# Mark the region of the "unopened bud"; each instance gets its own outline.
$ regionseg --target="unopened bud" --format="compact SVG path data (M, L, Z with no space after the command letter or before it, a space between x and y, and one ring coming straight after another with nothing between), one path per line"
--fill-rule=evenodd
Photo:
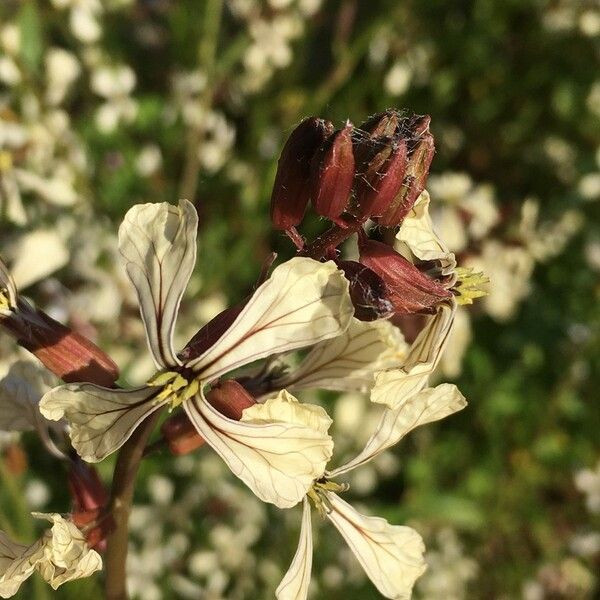
M241 384L234 380L226 380L212 387L206 397L209 403L215 407L220 413L233 420L240 420L244 409L256 404L256 400L249 394Z
M330 219L337 219L347 207L354 180L355 166L351 133L354 126L348 122L345 127L332 134L324 143L313 159L311 170L311 198L312 204L317 214Z
M326 139L333 131L333 126L330 122L314 117L310 117L305 119L297 126L288 139L281 153L279 161L271 198L271 219L274 227L283 231L300 224L310 197L310 190L309 181L311 162L316 152Z
M113 517L106 509L109 498L108 492L100 479L96 469L77 458L71 464L68 476L69 487L73 500L72 522L85 533L86 540L89 546L103 552L106 546L106 538L109 533L114 530L115 524Z
M166 441L171 453L176 456L184 455L189 453L204 445L205 441L197 431L187 415L184 411L180 411L175 414L163 422L160 430L162 435Z
M365 161L359 168L358 179L356 186L356 205L354 211L355 216L361 219L380 216L386 212L390 204L398 194L403 181L407 164L407 146L404 140L396 141L390 138L384 138L374 143Z
M360 321L371 321L391 316L394 312L394 308L388 297L388 291L383 279L372 270L359 262L353 261L338 261L338 266L344 273L350 284L349 289L350 295L355 311L354 316Z
M74 505L75 511L91 511L103 507L108 501L108 493L104 485L101 480L95 467L84 462L78 458L75 458L72 463L68 475L68 483Z
M435 281L423 274L418 268L403 257L388 245L376 241L359 239L360 262L368 267L380 276L386 284L389 299L393 306L395 314L431 313L439 302L452 296L451 292Z
M407 125L404 133L407 137L408 149L408 162L403 181L399 191L395 198L391 201L386 211L380 218L376 219L378 224L389 227L400 224L412 208L418 197L425 188L430 166L435 152L434 140L429 130L430 116L413 117Z
M183 362L188 362L198 357L211 347L225 332L233 323L246 304L245 301L224 310L212 319L199 330L190 340L178 355L179 359Z
M393 139L396 135L400 121L402 117L399 111L395 109L387 109L386 111L372 115L355 130L353 135L355 146L355 156L358 164L363 163L367 157L368 152L371 145L379 140L386 139Z

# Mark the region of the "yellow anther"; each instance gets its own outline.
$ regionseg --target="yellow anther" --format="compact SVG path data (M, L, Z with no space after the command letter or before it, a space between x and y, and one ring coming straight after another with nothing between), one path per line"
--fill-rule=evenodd
M328 496L327 492L340 493L347 491L349 488L348 484L340 484L324 479L323 480L314 482L312 487L308 490L307 494L308 498L312 501L316 509L323 518L327 516L332 510L331 502Z
M11 169L13 165L12 154L5 150L0 150L0 172L7 171Z
M175 378L180 374L174 371L167 371L165 372L160 372L158 373L148 380L147 385L152 386L160 387L165 385Z
M454 291L457 295L456 298L457 303L464 305L473 303L473 299L487 295L488 293L483 287L489 283L489 278L481 272L476 272L471 268L460 267L456 269L457 282L454 287Z
M9 297L6 291L7 290L0 290L0 310L10 310L11 306Z

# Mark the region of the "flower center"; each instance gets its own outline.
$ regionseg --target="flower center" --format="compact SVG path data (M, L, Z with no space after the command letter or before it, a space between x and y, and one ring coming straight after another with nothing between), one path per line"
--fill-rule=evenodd
M330 481L323 477L322 479L315 481L307 493L308 498L311 500L316 509L324 519L332 510L330 501L328 497L328 492L341 493L346 491L350 488L348 484L340 484Z
M163 387L162 391L155 397L155 403L160 404L166 401L170 402L169 413L171 411L196 394L200 388L200 378L194 378L189 380L180 373L175 371L167 371L156 373L146 384L151 387Z
M0 311L7 311L11 310L11 307L9 295L7 290L2 288L0 288Z

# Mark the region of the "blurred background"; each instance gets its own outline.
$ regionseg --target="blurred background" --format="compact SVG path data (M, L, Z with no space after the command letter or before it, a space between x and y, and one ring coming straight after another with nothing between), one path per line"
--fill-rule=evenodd
M353 475L349 495L356 506L419 529L427 541L429 570L416 586L417 599L593 599L600 591L600 414L597 391L600 368L600 7L597 0L369 0L1 0L0 11L0 252L11 265L20 288L52 315L98 341L121 366L125 383L143 382L153 367L138 349L145 346L136 304L117 259L116 229L127 208L136 203L192 199L200 213L199 261L181 312L178 342L183 343L207 320L249 291L271 249L285 260L295 251L287 239L271 229L267 212L278 154L287 136L302 117L315 114L340 124L348 118L358 125L370 114L392 106L431 116L437 151L428 185L436 229L464 265L476 266L490 276L489 296L460 311L438 378L456 382L469 401L467 410L413 434L396 449ZM270 599L296 548L300 511L278 511L260 503L232 479L219 459L206 450L175 459L162 454L144 463L132 523L130 589L135 599ZM33 436L1 433L0 528L33 540L30 510L64 511L69 502L63 474ZM340 539L317 527L313 598L363 600L378 596ZM334 416L338 459L351 455L364 444L370 413L362 396L319 396ZM99 598L99 580L79 581L55 593L33 580L19 598ZM0 354L2 375L21 353L3 336ZM326 225L308 217L302 231L315 234ZM99 466L110 477L111 460Z

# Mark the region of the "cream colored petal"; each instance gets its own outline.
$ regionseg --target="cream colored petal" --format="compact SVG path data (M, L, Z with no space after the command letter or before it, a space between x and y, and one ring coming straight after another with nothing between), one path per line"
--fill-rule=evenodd
M375 378L375 384L371 392L371 398L373 402L384 404L391 408L395 408L412 395L420 391L427 383L430 376L435 369L445 348L452 325L456 308L455 301L442 303L438 305L437 312L430 320L411 346L406 359L402 368L383 371L377 374Z
M372 582L384 597L397 600L410 600L414 583L426 571L426 564L423 555L425 548L421 536L414 530L408 527L391 525L382 518L365 516L359 513L350 505L333 493L328 493L331 509L327 516L341 534Z
M234 369L269 355L280 353L308 346L339 335L348 327L353 314L353 308L348 291L349 283L333 262L320 263L309 258L296 257L276 268L269 279L258 288L232 325L209 350L188 364L208 381Z
M304 497L302 522L300 534L299 544L290 567L275 592L277 600L306 600L311 577L313 550L313 542L311 520L311 511L308 499Z
M297 368L277 382L276 387L283 387L295 389L318 388L339 391L352 391L367 392L373 387L375 373L381 370L400 366L406 356L408 347L399 329L387 321L363 322L353 318L350 325L342 335L316 345Z
M149 347L158 368L180 364L172 345L173 331L181 299L194 267L196 256L196 241L198 217L194 206L186 200L182 200L178 207L165 203L136 205L128 211L119 230L119 247L127 273L137 292L141 315L145 325Z
M88 547L84 535L75 525L58 514L51 514L33 513L34 517L45 519L53 523L51 529L47 531L42 538L44 553L43 558L38 563L36 567L44 579L56 590L60 585L72 580L87 577L102 568L102 560L99 554Z
M301 403L291 394L285 390L281 390L275 397L269 398L262 403L258 403L245 409L242 415L241 422L247 423L262 424L273 422L283 422L304 425L326 436L333 421L322 407L307 403Z
M440 275L448 275L452 274L456 266L455 256L449 250L443 241L434 233L432 221L429 215L429 208L430 198L428 192L424 191L419 197L412 209L403 222L396 237L398 244L396 249L402 251L402 244L406 245L412 254L421 261L440 261Z
M398 443L404 436L417 427L439 420L462 409L466 406L466 400L455 385L449 384L442 384L434 388L428 388L414 395L394 409L386 409L383 413L374 433L367 442L360 454L344 465L327 473L327 477L335 477L347 472L367 462L385 450Z
M57 421L64 418L70 426L70 435L73 446L81 457L88 462L98 462L122 446L142 420L159 408L161 404L155 403L154 398L161 388L147 387L129 390L103 388L92 384L67 384L56 388L45 394L40 403L40 411L49 420Z
M0 598L8 598L14 596L18 591L21 585L33 572L37 564L43 557L43 550L41 540L30 546L17 543L12 541L4 532L0 531Z
M288 508L298 503L306 494L314 480L322 476L333 450L333 440L323 429L324 417L306 405L300 404L291 396L282 394L269 403L252 408L248 416L244 415L239 422L224 417L199 394L184 403L184 409L199 433L226 463L234 474L238 477L263 501L272 503L281 508Z

